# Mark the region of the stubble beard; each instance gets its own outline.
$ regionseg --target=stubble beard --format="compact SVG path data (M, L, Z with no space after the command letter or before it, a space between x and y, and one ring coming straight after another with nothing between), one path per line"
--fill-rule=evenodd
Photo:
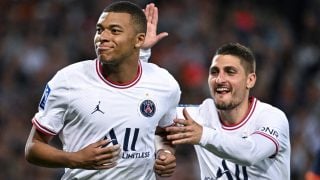
M230 103L226 102L217 102L215 99L214 101L215 105L218 110L222 110L226 111L234 109L238 106L239 106L240 102L232 101L234 102L228 102Z

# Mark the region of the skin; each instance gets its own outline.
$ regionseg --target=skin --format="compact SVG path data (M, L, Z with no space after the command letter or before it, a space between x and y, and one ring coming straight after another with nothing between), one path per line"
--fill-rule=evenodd
M98 59L102 62L105 74L110 80L115 82L122 83L129 82L135 78L137 73L138 65L139 51L144 41L145 37L145 33L137 33L133 27L134 26L130 15L126 13L103 12L100 17L97 23L96 33L94 39L95 48Z
M227 125L233 125L237 124L242 120L249 108L249 92L256 82L256 77L255 73L248 73L241 63L241 61L238 57L231 55L215 55L213 58L212 63L209 70L208 83L211 95L218 110L218 113L222 122ZM174 122L184 126L167 127L165 130L171 134L166 137L174 144L199 144L203 131L202 126L195 122L193 118L192 119L185 108L183 114L185 119L175 119Z
M141 33L137 33L133 31L126 31L127 28L133 30L129 15L124 13L102 13L97 23L97 31L94 40L95 49L98 57L101 61L105 63L104 67L111 71L108 77L113 81L121 83L129 81L135 77L138 66L139 48L148 49L155 45L159 41L169 35L165 31L157 35L158 9L152 2L146 6L145 12L147 19L147 34ZM76 152L66 152L54 147L49 144L53 136L41 133L33 126L30 132L25 149L25 158L31 163L45 167L58 168L72 168L93 169L98 170L111 168L117 165L117 160L120 154L120 145L110 146L106 146L111 140L100 140L87 146ZM163 145L157 152L157 158L154 167L156 173L162 177L171 176L176 166L176 159L174 155L174 149L170 146ZM157 129L157 132L164 131L164 129ZM164 149L168 149L171 153L165 152Z

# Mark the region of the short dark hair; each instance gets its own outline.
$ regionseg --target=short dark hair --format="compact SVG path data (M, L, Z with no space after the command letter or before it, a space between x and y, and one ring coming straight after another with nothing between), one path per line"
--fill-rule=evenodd
M104 9L103 12L109 12L126 13L130 14L132 19L134 23L135 28L138 34L139 33L146 33L147 27L147 20L145 15L142 9L137 5L131 2L127 1L119 1L111 4Z
M216 51L215 55L231 55L235 56L239 58L247 73L255 73L256 69L256 61L253 53L250 48L247 47L238 43L228 43L223 45Z

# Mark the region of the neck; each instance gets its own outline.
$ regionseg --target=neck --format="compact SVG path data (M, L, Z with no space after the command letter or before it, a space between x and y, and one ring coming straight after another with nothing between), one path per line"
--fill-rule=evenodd
M105 79L109 79L108 80L118 84L124 84L129 83L135 79L139 73L139 66L140 66L138 61L134 61L136 62L117 64L108 64L100 62L101 67L101 71Z
M228 126L232 126L238 124L245 119L245 118L248 114L250 110L252 102L252 100L248 98L246 98L243 102L236 107L232 109L228 110L218 110L218 112L220 119L222 123Z

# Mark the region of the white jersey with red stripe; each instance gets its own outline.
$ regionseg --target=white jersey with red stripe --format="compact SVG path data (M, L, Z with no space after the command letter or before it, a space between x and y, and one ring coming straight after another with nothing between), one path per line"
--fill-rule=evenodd
M117 84L104 77L102 70L100 60L88 60L67 66L61 70L48 82L39 105L39 110L35 115L32 121L38 130L49 135L58 135L63 145L63 150L69 152L74 152L79 150L92 143L105 138L113 139L112 144L120 144L122 149L121 156L116 167L105 170L66 169L62 179L113 179L117 180L130 179L155 179L153 168L155 157L155 131L157 126L164 127L172 125L173 120L176 116L176 108L180 99L180 89L178 84L174 78L165 70L152 63L140 62L137 77L129 83L125 84Z
M268 179L272 180L277 179L286 180L290 180L290 145L288 121L285 114L279 109L260 101L252 97L250 99L251 104L248 113L241 122L233 126L227 126L220 121L216 108L212 99L206 99L200 106L194 107L187 107L187 110L193 119L203 126L203 133L199 145L194 145L198 159L201 172L201 180L228 179L241 179L245 180ZM178 117L182 117L182 108L178 107Z

